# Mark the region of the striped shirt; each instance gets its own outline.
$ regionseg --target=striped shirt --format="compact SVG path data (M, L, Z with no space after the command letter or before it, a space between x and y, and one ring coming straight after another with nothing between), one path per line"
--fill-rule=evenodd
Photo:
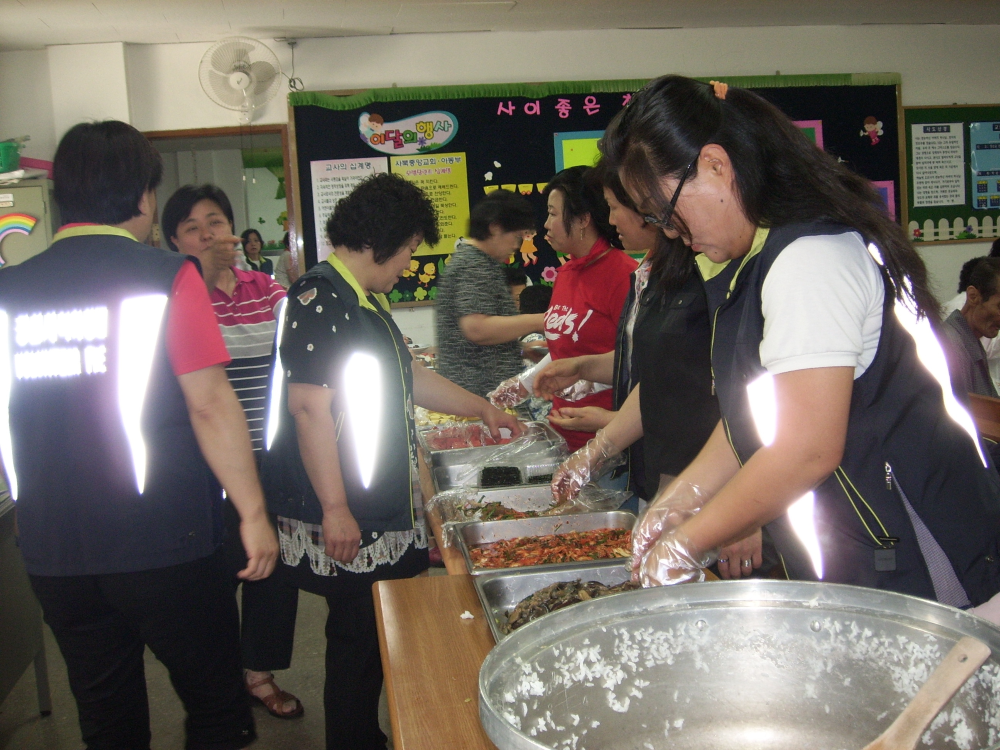
M254 451L262 449L264 421L269 383L269 370L276 328L276 307L285 296L285 290L265 273L232 268L237 282L231 297L217 287L211 294L213 309L229 354L232 360L227 369L228 377L245 412Z

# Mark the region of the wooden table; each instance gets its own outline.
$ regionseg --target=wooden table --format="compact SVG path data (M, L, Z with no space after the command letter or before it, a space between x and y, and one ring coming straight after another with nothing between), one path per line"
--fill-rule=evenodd
M454 748L464 750L496 750L479 725L478 676L482 662L495 644L469 575L448 575L379 582L373 587L379 638L395 750L438 750ZM463 619L459 616L467 610L475 619Z
M442 560L449 575L463 575L467 574L466 564L460 551L456 546L447 547L443 546L442 523L441 516L435 511L428 511L425 516L428 527L442 556ZM422 448L418 452L418 464L421 492L425 503L435 494L435 490L431 473Z

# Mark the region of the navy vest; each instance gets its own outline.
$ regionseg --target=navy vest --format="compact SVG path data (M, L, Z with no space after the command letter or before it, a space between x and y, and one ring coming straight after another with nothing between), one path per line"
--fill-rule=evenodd
M20 544L29 574L58 576L131 572L183 563L211 554L218 544L221 495L217 484L198 447L180 386L168 359L165 334L171 288L187 257L142 245L119 235L83 235L58 239L48 250L18 266L0 271L0 308L6 314L9 358L3 366L10 367L9 420L14 469L7 465L10 484L15 484ZM144 316L135 299L156 295L162 311ZM133 325L133 337L124 340L122 323ZM149 370L145 390L139 375L123 376Z
M886 589L933 599L935 591L900 493L900 489L947 556L974 606L1000 591L1000 482L993 467L984 467L971 437L946 414L939 384L918 359L914 340L896 319L892 284L883 270L885 297L880 338L875 358L863 375L854 381L845 449L840 468L816 489L815 524L824 560L826 581ZM741 463L745 463L761 445L748 401L747 386L765 373L758 354L763 335L761 291L767 273L782 250L799 237L854 231L850 227L814 224L772 228L760 253L745 262L727 298L732 271L706 285L714 311L713 369L727 435ZM815 572L786 515L767 525L792 579L815 580Z
M339 420L338 452L349 510L362 530L371 532L404 531L414 527L412 500L415 478L411 469L416 463L412 392L412 358L400 332L390 317L360 306L356 291L329 262L320 262L293 284L288 293L288 305L297 304L296 297L305 282L317 278L323 279L347 307L351 325L338 326L338 333L350 353L367 353L379 361L381 376L381 420L373 474L366 489L362 481L349 417ZM322 523L323 512L301 459L295 425L287 409L287 387L280 387L281 399L276 434L263 459L262 478L270 513L315 524ZM343 378L346 361L330 363L337 383L333 409L340 412L344 393ZM276 384L272 382L271 395L278 391Z

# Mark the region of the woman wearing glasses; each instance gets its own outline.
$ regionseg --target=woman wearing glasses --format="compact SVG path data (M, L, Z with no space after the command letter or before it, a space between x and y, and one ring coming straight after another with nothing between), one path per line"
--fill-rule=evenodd
M694 459L719 420L718 402L712 390L710 360L710 323L706 297L694 256L679 239L668 240L658 228L642 219L615 172L602 162L597 169L610 210L609 219L628 253L648 252L630 279L631 289L621 316L615 350L606 353L556 360L539 372L534 382L535 392L547 397L581 379L614 385L614 411L591 407L561 409L562 425L571 429L596 431L596 436L564 462L553 478L553 493L559 502L569 501L612 460L629 447L626 466L616 471L629 471L631 490L644 500L654 497L662 481L669 482ZM731 572L726 565L719 570L725 578L750 574L736 565Z
M814 146L779 110L750 92L669 75L648 85L614 121L605 135L605 150L646 219L715 262L730 261L724 272L706 284L713 320L712 364L723 419L697 458L658 496L634 533L634 570L646 585L689 581L714 560L721 545L744 538L767 524L791 578L854 584L909 593L962 607L981 604L1000 591L1000 481L982 453L971 419L954 410L943 357L930 325L938 316L923 263L869 183Z
M618 234L608 220L609 208L603 196L603 188L593 169L579 166L560 171L547 185L544 192L549 213L545 223L545 239L557 253L569 255L571 259L559 269L545 321L544 333L552 360L614 351L619 318L629 290L629 277L638 264L620 249ZM572 452L578 449L594 436L594 431L582 431L566 426L559 410L564 407L582 407L593 406L608 410L613 406L613 391L607 386L595 386L593 391L573 400L555 396L550 421L565 438Z

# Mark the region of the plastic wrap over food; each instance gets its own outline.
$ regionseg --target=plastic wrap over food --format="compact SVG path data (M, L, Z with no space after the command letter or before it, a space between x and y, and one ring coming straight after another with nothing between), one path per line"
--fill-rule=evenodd
M455 529L457 524L472 521L487 521L519 519L538 515L551 505L552 499L547 487L540 486L485 491L472 487L462 487L438 493L428 503L427 510L436 512L442 522L443 546L451 546L456 542Z
M565 440L542 423L532 422L524 424L524 434L504 445L500 445L471 461L455 474L455 484L460 486L499 487L536 483L546 484L550 481L553 472L568 454Z
M451 546L456 541L455 531L457 524L474 521L514 520L547 514L554 503L548 485L537 485L485 490L469 487L463 487L442 492L432 497L427 506L427 512L436 512L442 523L442 545ZM560 512L568 514L617 510L630 496L629 492L608 490L596 487L585 487L577 502L563 505Z
M511 437L501 437L500 441L493 437L484 423L455 422L442 424L421 432L420 439L425 449L432 452L504 445L512 441Z

